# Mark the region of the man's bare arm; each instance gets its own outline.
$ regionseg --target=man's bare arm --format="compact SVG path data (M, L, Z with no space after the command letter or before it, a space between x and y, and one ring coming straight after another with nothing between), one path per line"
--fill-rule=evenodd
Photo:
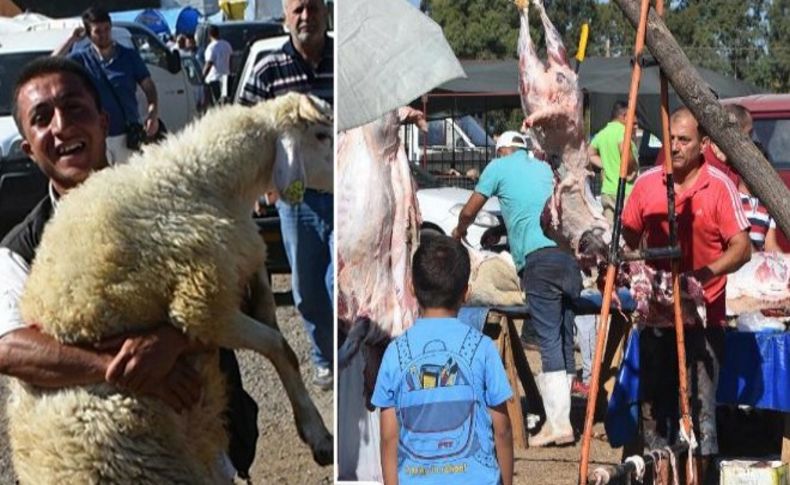
M54 57L63 56L69 53L73 45L85 35L85 31L84 27L77 27L68 38L50 54Z
M728 242L727 250L717 259L708 265L697 269L692 272L693 276L702 283L704 283L713 277L724 275L734 272L750 260L751 256L751 244L747 231L741 231L732 237Z
M482 208L486 202L487 198L478 192L474 192L460 212L457 227L452 232L452 237L459 240L466 236L468 227L473 223L477 214Z
M78 347L61 344L49 335L44 334L32 327L26 327L9 332L0 339L0 373L17 378L35 386L53 388L100 383L104 381L106 371L112 359L112 355Z
M590 145L588 148L588 156L591 164L598 169L602 169L602 162L600 157L599 152L594 146Z
M489 409L489 414L491 415L494 432L495 447L497 460L499 464L502 481L502 485L511 485L513 480L514 461L512 429L505 402L495 407Z
M381 441L380 446L381 462L384 485L398 485L397 457L398 449L399 431L397 417L395 408L383 408L380 413L380 437Z
M158 116L158 96L156 87L151 77L144 78L139 84L146 97L147 103L147 113L144 125L148 136L154 136L158 130L159 125Z

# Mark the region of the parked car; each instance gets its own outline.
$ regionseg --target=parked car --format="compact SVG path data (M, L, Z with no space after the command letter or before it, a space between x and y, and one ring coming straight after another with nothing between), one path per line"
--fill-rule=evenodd
M46 179L36 166L21 150L21 137L12 119L12 88L22 68L33 59L44 56L48 56L70 36L76 26L81 25L81 19L60 19L27 26L25 31L0 34L0 123L0 237L4 236L46 193ZM155 34L142 25L125 22L118 22L113 25L112 35L117 42L128 47L136 48L145 62L157 87L161 109L161 119L168 130L173 131L181 128L195 116L197 111L191 84L181 65L178 53L170 51ZM146 110L146 102L142 91L138 89L138 102L142 115Z
M423 222L420 230L450 235L457 224L459 213L474 191L455 187L444 186L438 178L416 164L410 164L411 172L417 185L417 198ZM467 231L466 243L474 249L505 250L505 242L499 241L492 245L482 244L483 236L486 232L499 229L504 223L502 217L498 199L494 197L488 199Z

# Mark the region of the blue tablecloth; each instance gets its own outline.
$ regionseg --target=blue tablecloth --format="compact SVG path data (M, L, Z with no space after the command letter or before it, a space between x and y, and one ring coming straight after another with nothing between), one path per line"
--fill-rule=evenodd
M728 332L726 336L725 355L721 368L717 396L717 402L722 403L751 405L757 408L790 412L790 333L770 333Z

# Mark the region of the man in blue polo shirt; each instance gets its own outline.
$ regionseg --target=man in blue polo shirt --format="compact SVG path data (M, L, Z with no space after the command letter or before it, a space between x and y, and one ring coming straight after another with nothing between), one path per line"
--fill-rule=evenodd
M112 163L124 163L136 149L128 147L126 126L130 124L140 124L136 94L136 86L140 86L147 99L147 115L142 124L147 136L152 137L158 132L158 98L155 85L145 64L136 50L115 43L111 35L112 23L108 12L99 7L91 7L82 14L83 27L77 29L59 48L54 51L52 55L66 55L86 68L99 92L103 110L108 113L110 122L107 146L112 155ZM74 44L87 35L90 41L86 48L69 53Z
M292 289L295 305L303 317L305 328L312 341L312 358L315 368L313 382L322 389L329 390L333 388L333 289L334 283L333 266L333 164L320 165L313 163L306 168L304 187L280 187L280 197L276 203L280 218L283 241L292 272ZM291 37L280 50L274 51L259 61L250 80L244 87L240 102L249 105L294 91L316 95L331 104L333 100L333 41L327 34L328 9L322 0L284 0L285 25Z
M502 134L497 142L497 154L502 157L494 159L484 169L475 190L459 215L458 225L453 231L453 237L461 239L489 197L497 195L500 203L513 259L518 271L522 273L522 286L525 292L531 319L538 337L543 372L536 379L542 396L546 413L546 421L538 434L529 437L529 445L533 447L570 444L574 442L574 433L570 421L571 385L575 372L573 341L574 312L571 303L580 293L582 285L580 268L572 256L557 247L556 243L544 234L539 221L546 202L554 190L554 174L549 165L529 155L523 135L517 132L509 131Z

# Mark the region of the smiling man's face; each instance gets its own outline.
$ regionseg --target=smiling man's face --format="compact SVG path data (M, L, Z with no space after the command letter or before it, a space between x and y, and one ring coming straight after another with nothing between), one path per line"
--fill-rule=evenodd
M32 78L19 89L16 101L23 137L22 148L26 154L32 158L52 182L57 192L62 194L81 183L94 171L107 166L105 139L108 127L108 116L98 108L95 101L78 76L67 72L56 72Z

